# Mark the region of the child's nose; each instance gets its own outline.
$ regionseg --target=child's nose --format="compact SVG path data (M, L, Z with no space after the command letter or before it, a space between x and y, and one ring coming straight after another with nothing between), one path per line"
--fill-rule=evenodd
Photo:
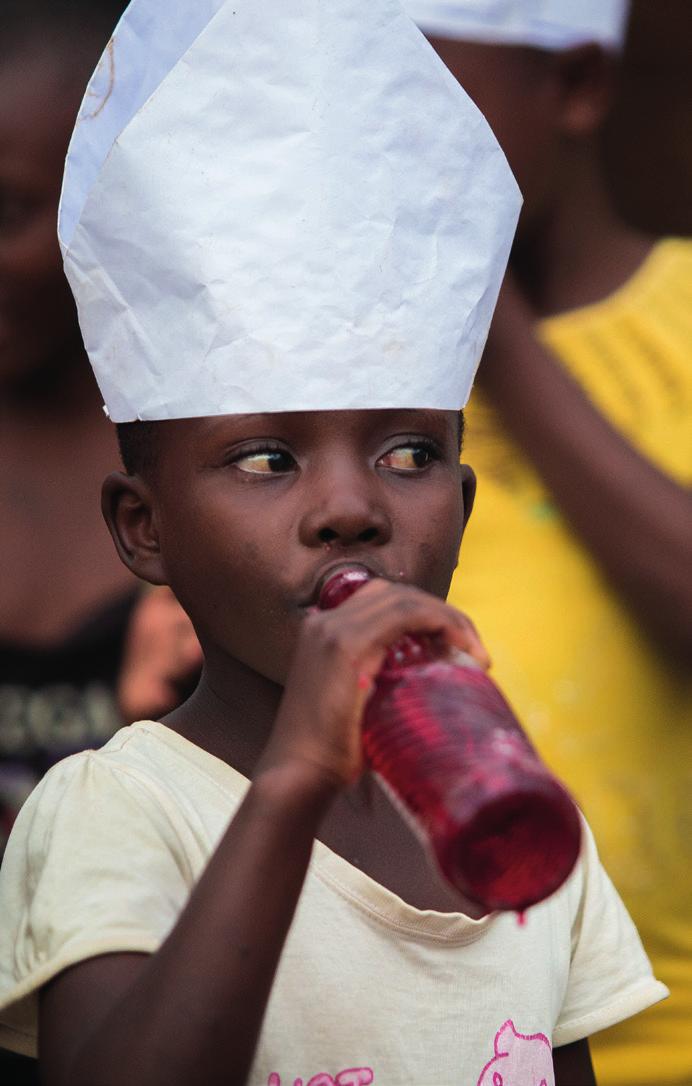
M356 544L382 544L390 540L392 527L390 516L375 494L353 480L342 479L334 481L320 493L314 493L311 505L302 518L300 525L300 540L307 546L318 546L326 544L349 546Z

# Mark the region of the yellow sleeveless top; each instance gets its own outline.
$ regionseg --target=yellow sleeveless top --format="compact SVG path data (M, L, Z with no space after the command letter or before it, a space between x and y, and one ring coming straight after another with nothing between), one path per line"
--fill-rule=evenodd
M478 495L448 598L475 620L494 660L493 672L546 760L571 787L593 828L603 861L636 922L658 978L670 987L671 998L642 1015L592 1039L599 1086L692 1085L692 694L689 676L672 666L647 638L564 520L527 458L506 436L488 402L476 391L467 412L466 460L477 470ZM692 241L666 240L657 244L634 277L606 301L541 322L538 335L622 435L661 469L683 484L692 481Z

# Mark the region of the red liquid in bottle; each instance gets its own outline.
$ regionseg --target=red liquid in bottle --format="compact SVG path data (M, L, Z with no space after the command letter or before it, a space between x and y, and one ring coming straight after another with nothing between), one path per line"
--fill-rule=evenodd
M442 873L464 896L490 909L512 909L520 912L556 891L572 871L579 854L581 830L577 809L565 789L542 764L505 699L490 678L469 659L469 667L445 659L428 635L407 635L390 648L363 715L363 741L367 762L406 810L430 846ZM339 605L370 578L363 569L341 570L325 583L318 605L325 610Z

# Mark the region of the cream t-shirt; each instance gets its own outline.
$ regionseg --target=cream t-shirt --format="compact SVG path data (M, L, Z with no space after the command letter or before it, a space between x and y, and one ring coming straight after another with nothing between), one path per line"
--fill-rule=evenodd
M378 1086L491 1086L502 1079L523 1086L554 1083L550 1046L570 1043L636 1013L666 996L667 989L655 980L632 923L601 866L587 828L582 858L567 884L549 900L530 910L522 926L514 914L495 914L481 919L414 909L318 842L271 995L250 1082L254 1086ZM37 990L61 970L91 956L118 951L154 952L169 933L249 783L236 771L159 723L143 722L120 730L102 750L77 754L54 767L27 801L14 827L0 876L0 1045L31 1055L37 1054Z

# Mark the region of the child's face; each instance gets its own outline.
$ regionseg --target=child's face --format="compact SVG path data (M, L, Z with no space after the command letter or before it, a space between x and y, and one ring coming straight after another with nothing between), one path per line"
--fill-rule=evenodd
M459 419L455 412L412 410L366 410L223 416L161 423L157 430L157 466L148 489L159 565L131 563L137 573L169 582L194 623L209 663L232 657L268 678L284 682L298 625L314 602L327 570L343 563L361 563L378 575L415 584L440 597L446 596L465 522L471 508L475 481L469 468L459 465Z

